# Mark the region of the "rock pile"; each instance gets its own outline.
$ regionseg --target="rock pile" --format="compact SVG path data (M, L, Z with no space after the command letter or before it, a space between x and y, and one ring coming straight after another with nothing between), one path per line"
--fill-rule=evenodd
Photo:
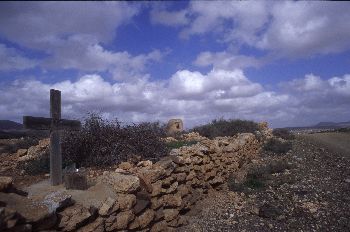
M121 163L115 171L106 171L97 178L97 184L91 188L98 186L105 186L111 194L93 206L84 205L78 202L72 205L68 194L58 198L55 194L51 195L60 200L54 205L61 205L52 210L52 206L48 206L39 201L36 207L43 207L42 213L34 219L28 220L16 207L12 207L7 200L0 204L0 230L6 231L12 228L24 228L20 231L43 230L53 229L67 231L119 231L123 230L136 231L174 231L176 227L180 226L186 223L183 215L200 199L212 188L220 188L230 173L238 171L241 167L248 163L258 155L261 145L254 135L249 133L245 133L230 137L219 137L213 140L201 138L197 144L172 150L171 154L155 163L148 160L140 162L136 165L126 162ZM23 157L32 158L29 149ZM200 137L196 134L192 134L188 138ZM71 204L62 204L68 199ZM9 210L15 214L9 216ZM25 201L22 205L31 204ZM45 226L39 229L38 225ZM93 190L87 189L87 193Z
M268 123L266 122L261 122L259 123L258 124L259 131L258 132L262 135L262 139L263 137L264 141L266 141L274 137L272 131L273 133L273 129L272 129L268 127Z
M185 141L201 141L206 139L206 137L201 136L199 133L195 132L191 132L186 134L181 135L181 139Z

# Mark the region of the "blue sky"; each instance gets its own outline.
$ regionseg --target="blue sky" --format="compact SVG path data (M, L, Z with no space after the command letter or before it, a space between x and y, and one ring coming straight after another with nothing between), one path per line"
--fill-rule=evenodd
M49 107L48 100L50 88L61 89L62 95L63 117L80 118L87 112L96 111L111 119L116 117L125 122L155 121L159 120L165 122L171 118L182 118L188 128L220 117L267 121L274 127L311 125L321 121L348 121L350 117L350 20L350 4L346 2L264 1L185 1L175 2L0 2L0 118L20 121L23 115L48 116Z

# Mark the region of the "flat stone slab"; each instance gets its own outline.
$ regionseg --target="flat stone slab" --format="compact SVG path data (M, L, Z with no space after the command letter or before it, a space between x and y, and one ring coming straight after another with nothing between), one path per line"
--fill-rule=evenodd
M86 190L78 190L66 189L63 185L51 186L49 180L45 180L34 184L26 188L29 197L48 204L51 202L53 207L61 199L62 200L66 198L63 196L70 196L72 201L81 205L87 208L92 207L99 208L105 200L109 197L115 200L117 196L113 188L113 187L107 184L99 183L91 187Z
M15 211L25 218L28 223L33 223L34 228L39 229L46 229L52 227L56 222L56 215L51 212L50 211L49 207L42 203L29 198L18 195L14 193L0 193L0 200L6 204L6 209L14 210Z

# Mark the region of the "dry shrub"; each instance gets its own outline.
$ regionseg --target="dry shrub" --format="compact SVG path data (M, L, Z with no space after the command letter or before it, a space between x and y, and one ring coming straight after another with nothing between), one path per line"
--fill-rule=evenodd
M292 143L289 141L281 141L280 139L272 138L267 141L267 142L264 146L264 150L267 151L272 152L278 154L283 154L287 152L292 149Z
M17 166L18 169L26 171L25 172L25 174L32 175L36 175L40 174L49 173L50 171L50 157L49 153L45 153L41 156L40 156L36 159L30 160L23 162L19 162Z
M273 130L273 135L277 137L281 138L285 140L293 140L295 138L294 134L291 133L288 129L282 128L277 128Z
M63 159L66 164L75 163L79 166L109 166L126 160L134 156L139 156L145 159L157 159L168 154L168 149L165 144L160 138L165 136L165 132L164 127L158 123L144 123L122 126L118 120L112 121L105 120L100 116L95 114L91 114L85 119L81 131L71 132L65 131L62 141L62 145Z
M227 120L223 119L218 119L220 120L213 120L211 123L200 126L195 127L191 130L194 132L198 132L201 135L211 139L220 136L233 136L239 133L253 133L257 131L258 129L258 124L252 121L242 120L235 120L231 119Z
M3 153L16 153L18 149L27 149L32 146L37 145L39 141L39 138L33 137L23 137L25 138L15 139L4 139L0 140L0 154Z

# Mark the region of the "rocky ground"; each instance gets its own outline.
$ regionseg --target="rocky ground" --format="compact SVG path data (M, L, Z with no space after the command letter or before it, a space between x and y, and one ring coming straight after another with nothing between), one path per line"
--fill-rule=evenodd
M282 158L288 168L281 173L271 173L245 187L239 191L230 191L229 185L225 187L223 191L212 192L191 211L187 214L188 224L177 231L350 231L350 152L349 145L340 149L336 149L338 141L344 146L347 136L332 135L328 138L339 137L343 139L333 139L333 145L325 144L321 141L325 135L314 134L316 135L298 136L293 142L293 149L285 155L279 155L263 154L258 163L268 164L274 160Z

